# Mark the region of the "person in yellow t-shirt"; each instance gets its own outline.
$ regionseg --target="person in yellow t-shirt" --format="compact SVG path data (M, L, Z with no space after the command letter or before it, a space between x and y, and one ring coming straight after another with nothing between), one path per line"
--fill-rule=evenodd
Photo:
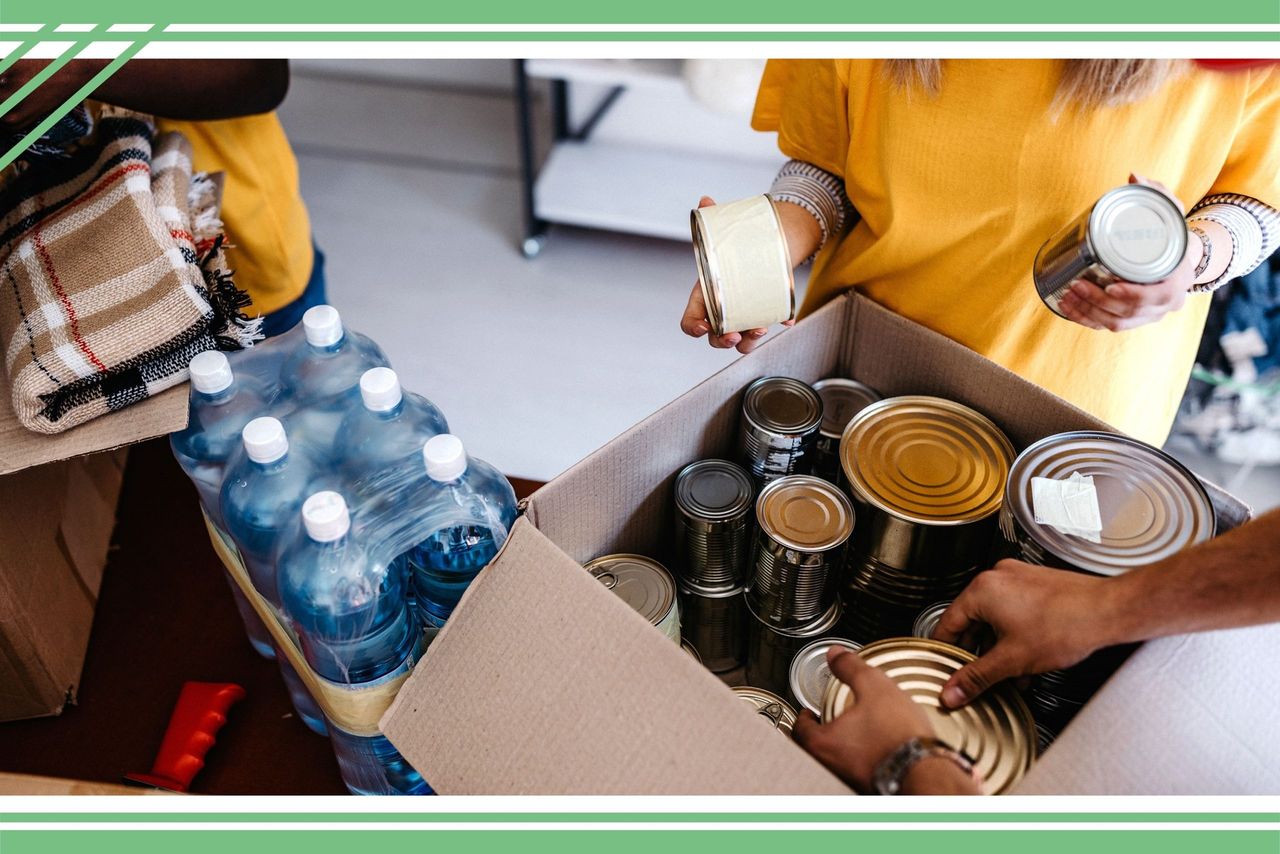
M770 60L761 82L752 123L757 130L777 131L779 148L790 158L771 190L795 264L817 252L801 316L850 289L958 341L1139 439L1158 445L1166 439L1190 371L1209 306L1207 291L1258 266L1280 241L1280 68L1223 74L1172 60ZM1032 263L1041 244L1105 193L1128 180L1156 184L1190 208L1188 251L1179 269L1164 282L1147 285L1075 283L1060 318L1042 304L1031 280ZM710 331L700 289L695 285L680 325L687 334L701 337ZM768 330L711 336L711 345L749 351Z
M300 195L296 160L275 112L288 90L289 74L287 60L132 60L115 72L90 96L96 101L154 115L160 131L180 131L192 142L194 170L225 173L221 213L227 236L229 261L236 285L253 300L247 312L264 316L263 332L270 337L293 327L307 308L325 301L323 256L313 245L307 211ZM20 132L39 122L102 69L106 61L76 60L69 63L0 119L0 131ZM44 61L22 60L0 75L0 98L16 91L49 63Z

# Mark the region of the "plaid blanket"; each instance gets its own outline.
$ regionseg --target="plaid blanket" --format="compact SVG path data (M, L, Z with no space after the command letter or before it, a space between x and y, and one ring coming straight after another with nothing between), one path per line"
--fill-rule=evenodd
M238 350L260 337L259 322L241 313L249 299L234 287L225 261L216 182L207 175L192 173L190 144L179 133L156 135L152 122L137 114L107 109L99 116L92 136L56 158L42 151L7 177L0 188L0 338L15 411L24 427L42 433L55 433L145 399L185 380L191 356L208 349Z

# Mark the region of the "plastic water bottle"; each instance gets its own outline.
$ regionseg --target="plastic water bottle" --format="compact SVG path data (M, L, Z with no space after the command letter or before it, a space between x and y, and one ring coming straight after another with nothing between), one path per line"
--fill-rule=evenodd
M305 311L302 322L305 341L284 359L280 372L283 394L298 409L286 419L298 441L323 458L334 452L336 438L345 414L358 405L355 391L364 372L373 367L385 367L389 363L380 348L365 336L344 329L339 312L330 305L319 305Z
M335 491L321 491L310 496L301 507L305 536L300 536L281 553L278 583L283 610L297 632L303 655L318 676L344 689L369 689L410 671L423 649L423 632L407 608L403 577L385 564L375 561L357 538L350 536L351 520L346 501ZM330 734L344 783L355 794L426 794L431 792L424 780L383 736L356 736L333 726Z
M268 404L259 386L251 377L237 376L232 370L226 355L217 351L205 351L193 357L189 365L190 382L189 421L187 428L171 435L170 444L179 464L195 486L202 506L208 518L221 533L225 530L220 508L219 497L228 461L240 446L242 429L252 419L262 414ZM257 653L272 659L275 654L269 633L236 583L228 577L233 597L251 643Z
M222 488L221 508L227 531L237 544L255 589L278 609L279 601L276 580L275 552L284 532L292 527L315 474L314 466L305 455L291 454L289 441L282 423L274 417L258 417L248 422L241 431L244 452L229 469ZM321 735L327 732L323 715L286 658L279 656L280 667L296 711L308 727Z
M355 484L358 491L377 488L380 476L400 470L419 453L424 442L434 436L448 432L448 424L441 410L423 396L403 392L396 373L388 367L375 367L364 372L358 381L362 405L350 411L342 423L337 442L337 457L350 482Z
M422 448L428 482L420 511L429 521L430 534L410 552L408 558L419 617L426 628L443 626L472 580L496 556L516 518L517 503L513 488L503 475L483 460L468 457L461 441L451 434L442 434L428 440Z

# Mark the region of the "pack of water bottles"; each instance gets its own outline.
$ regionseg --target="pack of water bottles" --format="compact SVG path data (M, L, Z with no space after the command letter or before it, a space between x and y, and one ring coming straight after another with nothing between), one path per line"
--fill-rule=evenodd
M264 657L277 659L299 717L314 731L330 736L345 784L356 794L429 794L431 788L380 733L376 723L436 632L443 626L471 581L496 555L516 517L516 500L509 482L489 464L468 455L440 410L426 398L403 390L385 355L373 341L344 327L336 308L325 305L312 308L291 332L239 353L205 352L191 360L190 426L170 438L174 453L196 487L252 645Z

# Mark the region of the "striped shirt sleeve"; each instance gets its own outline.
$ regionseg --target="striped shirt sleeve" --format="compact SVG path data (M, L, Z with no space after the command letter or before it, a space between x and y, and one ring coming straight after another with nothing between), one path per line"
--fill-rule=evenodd
M1246 275L1270 257L1280 243L1280 211L1252 197L1238 194L1215 194L1205 198L1195 205L1186 218L1189 225L1199 221L1214 221L1229 233L1232 246L1232 259L1218 279L1192 287L1194 291L1211 291L1228 281Z
M793 159L784 164L777 175L768 194L774 201L791 203L799 206L811 214L820 225L822 237L819 249L825 244L831 235L840 234L853 218L854 214L842 180L835 175L810 163Z

